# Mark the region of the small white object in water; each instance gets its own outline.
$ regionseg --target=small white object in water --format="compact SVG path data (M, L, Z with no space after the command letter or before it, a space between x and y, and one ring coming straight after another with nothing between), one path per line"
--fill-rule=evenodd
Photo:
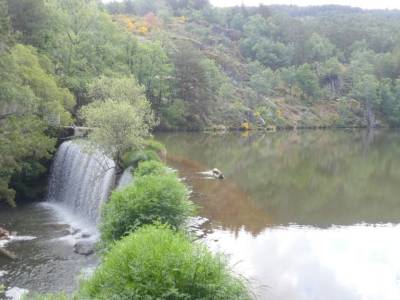
M7 290L5 296L6 294L6 297L11 299L12 300L20 300L24 297L23 296L29 293L29 290L24 289L16 287L14 287Z
M199 172L197 173L205 176L205 179L224 179L224 176L222 172L216 168L213 169L209 171L201 172Z

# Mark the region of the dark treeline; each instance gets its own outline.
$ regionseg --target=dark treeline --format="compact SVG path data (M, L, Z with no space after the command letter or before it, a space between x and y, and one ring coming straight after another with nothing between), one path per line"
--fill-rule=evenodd
M272 6L221 8L212 7L207 0L161 0L157 1L137 0L110 3L106 5L94 0L0 0L0 198L13 202L16 190L35 196L29 186L45 171L47 163L55 149L56 138L60 125L81 124L82 120L77 112L83 107L99 99L128 95L146 96L158 120L160 130L198 130L215 127L237 128L245 120L261 115L267 125L283 127L384 126L400 126L400 11L373 11L337 6L299 8L294 6Z

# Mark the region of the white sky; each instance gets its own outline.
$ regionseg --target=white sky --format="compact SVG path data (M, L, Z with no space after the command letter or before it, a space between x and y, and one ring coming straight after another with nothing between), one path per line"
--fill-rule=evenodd
M272 4L290 4L302 6L314 5L337 4L364 8L369 9L400 9L400 0L210 0L211 3L216 6L230 6L241 5L242 3L247 6L257 6L262 3L267 5Z
M289 4L301 6L316 5L320 5L335 4L348 6L359 7L367 9L400 9L400 0L209 0L215 6L219 6L223 7L230 6L235 6L243 4L247 6L257 6L260 4L270 5L273 4ZM101 1L106 2L116 1L114 0L103 0ZM151 1L158 1L156 0L148 0ZM122 0L116 0L117 2Z

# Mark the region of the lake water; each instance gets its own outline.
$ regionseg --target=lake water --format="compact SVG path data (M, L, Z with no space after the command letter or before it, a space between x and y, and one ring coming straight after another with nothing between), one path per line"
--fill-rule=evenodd
M200 205L200 215L210 220L204 227L204 239L213 250L228 253L234 269L247 278L258 299L281 300L393 300L400 299L400 133L392 131L369 132L363 131L293 131L267 134L245 134L235 133L219 135L192 133L160 134L156 137L168 147L168 163L179 170L193 190L193 200ZM217 167L226 175L224 181L207 179L199 173Z

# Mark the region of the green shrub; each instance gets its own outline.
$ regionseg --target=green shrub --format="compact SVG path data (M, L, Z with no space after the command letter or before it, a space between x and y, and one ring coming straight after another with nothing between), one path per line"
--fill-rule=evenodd
M169 173L171 173L167 167L162 163L158 161L150 160L152 161L148 161L140 162L138 168L134 171L134 175L137 177L145 176L150 175L165 175Z
M131 166L136 167L138 166L139 162L148 161L150 160L161 161L159 155L153 150L149 150L143 149L145 150L139 150L127 152L123 157L122 159L124 168L127 168Z
M146 150L150 150L154 151L158 153L164 152L166 151L166 147L162 143L152 139L149 139L144 141L144 145Z
M127 233L135 230L139 227L145 224L151 224L155 221L168 224L175 228L179 227L186 221L187 217L194 213L194 205L188 198L188 191L185 185L173 174L160 176L154 175L145 176L136 178L134 184L122 190L113 192L109 202L104 206L102 216L102 222L100 226L102 242L107 247L109 243L119 239Z
M79 299L195 299L216 300L251 299L243 282L231 274L225 259L221 256L212 255L205 246L197 243L192 243L184 233L174 231L162 225L157 226L152 225L141 228L117 243L104 257L102 263L91 278L81 284Z

